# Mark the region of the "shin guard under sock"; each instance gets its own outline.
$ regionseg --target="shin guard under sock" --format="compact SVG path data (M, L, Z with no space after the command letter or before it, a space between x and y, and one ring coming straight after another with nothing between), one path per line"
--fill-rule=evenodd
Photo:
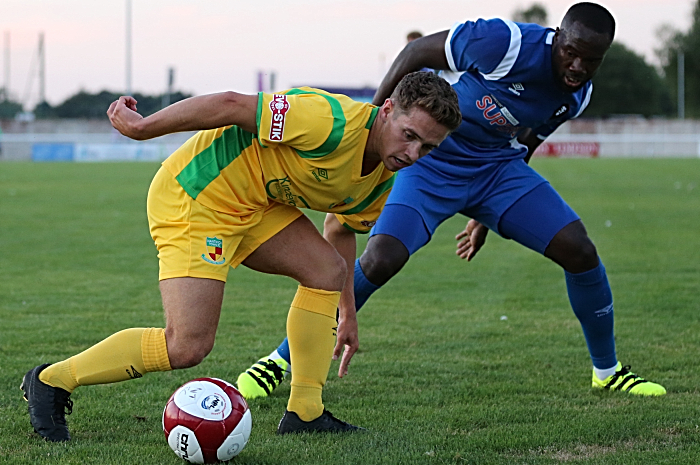
M574 274L565 271L567 288L570 302L573 310L581 324L592 361L594 366L603 369L615 366L617 362L615 351L613 305L612 294L603 264L599 263L598 267L586 272Z
M287 409L296 413L304 421L310 421L318 417L323 413L322 392L330 368L337 327L336 312L341 293L307 288L300 285L290 309L287 322L287 331L292 362L291 391Z
M66 360L49 366L40 373L39 379L46 384L72 392L77 386L112 383L142 377L144 373L150 372L171 370L168 356L164 329L158 328L133 328L118 332L82 352Z
M354 271L354 291L356 312L359 311L373 293L381 287L373 284L365 276L360 265L359 259L356 259ZM277 347L277 352L287 363L291 363L288 339L287 338Z

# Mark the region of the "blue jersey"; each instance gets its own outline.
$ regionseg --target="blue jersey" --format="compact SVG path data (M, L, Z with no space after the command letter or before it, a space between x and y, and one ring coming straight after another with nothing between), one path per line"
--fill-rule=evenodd
M517 141L517 136L529 127L542 141L565 121L578 116L588 104L593 86L589 80L578 91L571 93L560 89L552 70L552 41L554 30L533 24L523 24L501 19L481 20L455 25L450 31L445 46L446 57L451 70L443 76L451 82L458 95L463 119L461 126L424 160L428 164L456 175L469 175L477 165L524 158L528 149Z

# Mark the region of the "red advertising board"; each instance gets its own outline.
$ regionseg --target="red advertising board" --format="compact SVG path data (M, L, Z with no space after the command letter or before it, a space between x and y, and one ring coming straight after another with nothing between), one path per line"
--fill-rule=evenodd
M533 156L550 157L567 157L571 156L592 157L597 157L600 152L600 144L597 142L543 142L535 152Z

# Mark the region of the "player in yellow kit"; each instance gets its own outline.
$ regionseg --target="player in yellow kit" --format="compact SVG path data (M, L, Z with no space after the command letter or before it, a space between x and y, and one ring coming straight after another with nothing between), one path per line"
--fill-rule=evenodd
M294 362L289 403L277 431L282 434L304 431L352 431L359 428L337 419L324 408L321 395L332 357L343 352L338 376L347 374L348 363L359 346L353 296L353 264L356 256L354 232L367 232L379 214L393 182L393 172L410 165L437 145L462 122L456 95L446 82L431 73L414 73L406 77L380 108L311 88L293 89L277 94L246 95L230 92L186 99L143 119L136 111L136 100L123 96L107 110L111 123L123 134L139 141L178 131L201 130L171 156L155 176L148 194L149 227L159 252L160 286L166 318L165 328L134 328L120 331L78 355L52 365L40 365L26 373L21 386L29 403L30 423L41 436L52 441L70 440L64 415L73 409L69 395L77 386L115 382L141 377L144 373L196 366L212 350L229 266L244 265L261 272L290 276L300 283L288 315L287 330ZM298 208L328 212L324 238Z

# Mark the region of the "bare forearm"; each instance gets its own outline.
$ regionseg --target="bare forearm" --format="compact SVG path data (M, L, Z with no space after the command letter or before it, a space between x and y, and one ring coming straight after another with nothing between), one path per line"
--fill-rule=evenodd
M389 70L380 85L373 100L373 104L380 105L389 97L398 83L406 74L426 68L437 69L448 69L448 65L444 50L444 45L449 31L444 31L415 40L409 43L400 53L392 64Z
M183 100L167 107L145 118L141 118L138 114L123 105L114 105L108 112L113 126L126 136L138 140L145 140L176 132L204 130L227 126L236 125L249 132L256 132L257 95L246 95L233 92L222 93L199 96Z

